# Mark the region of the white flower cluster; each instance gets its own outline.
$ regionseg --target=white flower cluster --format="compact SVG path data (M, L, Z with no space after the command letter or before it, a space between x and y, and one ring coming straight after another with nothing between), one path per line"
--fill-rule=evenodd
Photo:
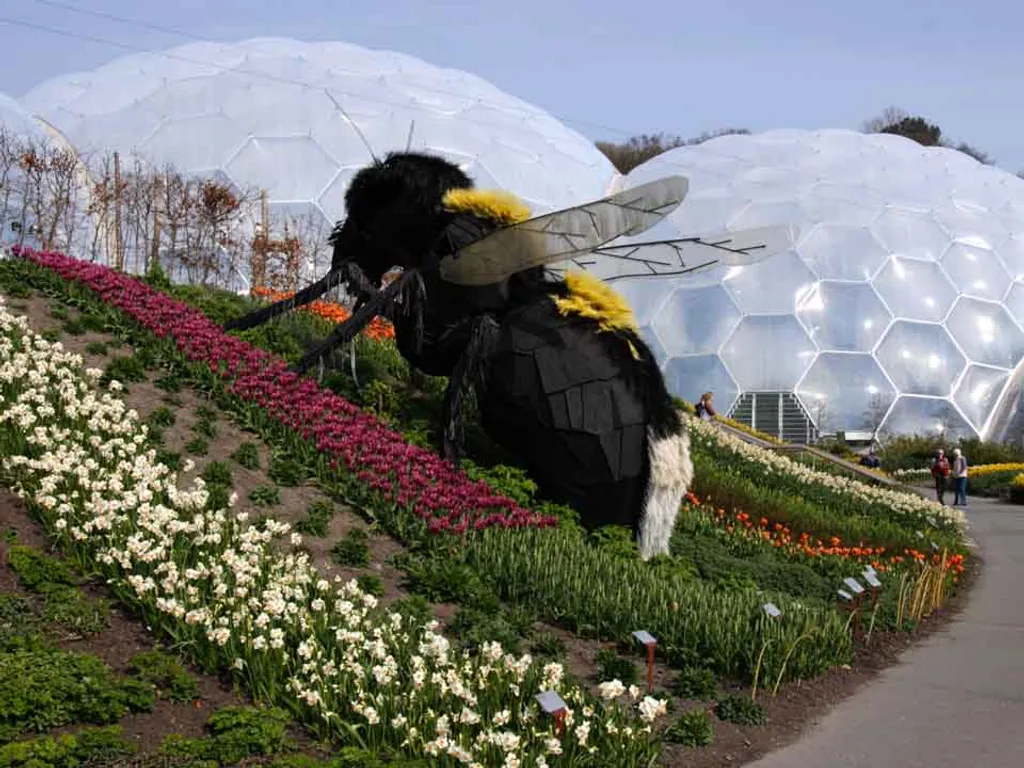
M561 755L596 753L622 757L623 765L655 754L649 738L651 720L664 712L664 703L648 698L625 706L588 699L580 689L565 684L561 664L541 665L526 655L517 658L493 642L477 656L454 650L433 621L422 627L381 606L353 582L331 584L318 573L307 555L277 541L290 534L289 525L270 520L258 527L228 509L207 510L209 495L200 478L187 490L179 490L176 476L145 447L146 427L123 402L94 388L100 371L81 372L82 359L32 333L24 319L9 314L0 299L0 442L7 450L2 465L20 495L33 501L50 533L101 565L114 589L140 607L149 623L165 628L209 662L228 666L257 699L280 701L284 696L304 705L309 716L340 735L358 729L363 742L375 746L387 743L453 765L544 766ZM557 736L552 720L541 715L535 694L553 688L569 703L564 732ZM300 545L301 537L291 533L290 543Z
M860 481L815 470L770 450L753 445L722 431L710 423L690 418L687 423L693 441L728 450L739 458L758 467L766 477L774 473L787 475L803 485L823 487L836 494L851 497L867 504L879 504L890 510L894 518L901 518L918 525L925 525L940 529L947 529L952 525L961 531L967 529L967 520L961 509L942 505L937 502L914 493L871 485Z

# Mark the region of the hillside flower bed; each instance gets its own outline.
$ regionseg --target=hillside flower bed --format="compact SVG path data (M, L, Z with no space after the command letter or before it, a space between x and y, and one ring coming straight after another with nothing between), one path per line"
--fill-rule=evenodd
M609 684L603 701L566 684L562 667L507 655L498 644L487 644L476 658L452 649L433 623L415 627L401 614L384 609L353 582L330 584L317 573L306 554L276 543L285 538L294 549L302 538L272 519L256 525L226 509L212 509L202 479L182 491L175 475L144 448L148 428L117 397L96 391L99 370L81 371L82 359L35 334L0 302L0 449L3 474L48 531L75 561L102 574L120 599L139 610L150 627L167 636L205 668L228 670L258 699L283 705L324 735L373 749L386 746L433 758L439 766L648 765L657 752L648 735L665 702ZM557 689L571 707L560 737L540 712L533 695L544 689ZM108 387L115 394L121 386L113 380Z
M659 637L659 652L672 664L712 663L718 673L749 681L756 675L788 680L812 677L851 659L851 640L844 617L831 602L797 600L786 594L760 595L756 588L729 590L694 579L678 563L647 564L596 548L575 527L542 525L539 519L533 525L483 524L466 528L417 525L415 513L363 488L376 481L373 473L351 474L345 463L331 464L319 449L319 437L288 426L293 416L272 402L274 391L255 384L247 386L224 376L221 362L202 358L185 362L191 340L178 337L200 324L176 304L177 317L164 317L161 339L155 332L140 332L138 324L146 321L125 320L122 313L70 280L84 272L108 300L143 294L145 306L162 306L149 287L122 275L105 276L63 257L46 255L46 262L61 267L68 280L26 260L9 264L10 276L85 309L121 337L145 348L165 366L184 373L188 380L234 414L240 423L296 459L314 466L317 482L330 494L360 508L399 539L419 549L441 548L440 561L449 564L460 559L505 599L534 607L546 620L608 640L628 640L631 632L642 626ZM761 604L772 599L786 614L784 622L767 620ZM446 532L462 534L463 541L452 542L449 537L433 535ZM301 384L315 394L319 387L306 379ZM420 498L433 498L432 489L421 489ZM422 482L437 482L430 476L420 475ZM35 262L41 255L24 252Z
M870 485L859 481L814 470L771 451L751 445L698 420L688 420L692 440L699 445L699 449L735 471L761 483L770 478L773 486L791 489L793 494L828 508L838 516L845 515L877 516L881 519L893 521L910 530L925 528L960 536L966 528L966 518L961 510L944 506L916 494Z
M316 300L304 306L301 310L320 317L334 323L341 323L345 321L351 316L351 312L343 306L335 302ZM394 327L387 321L379 317L374 319L362 332L366 336L375 340L394 339ZM251 295L274 303L293 297L295 291L277 291L266 288L257 287L252 290Z
M230 382L230 393L263 409L268 416L309 439L333 469L340 466L362 486L357 495L375 497L397 514L422 519L433 532L465 533L469 528L542 526L556 525L555 517L538 515L493 492L485 483L470 481L461 471L431 452L405 442L404 437L342 397L320 388L315 381L287 372L285 363L237 338L226 335L203 314L124 274L59 254L14 249L17 254L70 281L76 281L162 339L169 338L189 361L205 366L212 376Z

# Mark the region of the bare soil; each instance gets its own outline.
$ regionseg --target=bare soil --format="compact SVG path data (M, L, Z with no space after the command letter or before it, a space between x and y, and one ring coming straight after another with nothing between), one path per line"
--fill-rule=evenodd
M717 735L713 746L692 749L668 744L661 764L697 768L743 765L793 741L837 704L874 678L879 671L897 662L901 653L923 637L944 627L962 608L979 565L975 557L974 571L965 572L960 591L947 605L926 619L916 635L875 633L868 645L857 648L852 666L834 669L815 680L786 684L775 697L759 691L757 699L767 710L767 725L760 727L742 727L712 718ZM240 429L221 411L217 420L218 435L209 441L206 456L189 456L184 446L192 439L197 407L215 405L187 387L172 396L155 386L152 373L145 382L130 383L122 398L144 418L164 405L175 413L176 423L164 431L164 447L196 462L192 471L179 477L182 484L199 475L212 460L230 464L238 499L235 510L249 512L251 518L263 514L294 524L305 517L310 502L328 499L310 481L296 487L280 487L280 504L269 507L255 506L248 497L252 488L273 484L266 474L271 451L257 436ZM326 538L304 535L304 543L322 573L347 579L368 573L376 574L385 586L384 603L405 595L401 572L390 563L391 557L403 550L402 545L386 534L372 528L351 508L336 503ZM155 745L166 733L199 734L210 709L240 699L211 678L203 678L203 695L197 708L161 703L153 715L126 717L125 730L143 746ZM153 645L145 629L120 612L109 632L82 642L117 670L134 652ZM554 627L538 624L538 628L561 637L567 647L565 665L574 676L596 688L596 653L611 644L579 637ZM346 532L356 527L368 529L371 564L367 569L342 567L331 559L330 549ZM104 368L114 357L133 354L129 346L112 347L105 356L89 354L86 348L91 341L112 342L112 337L94 332L75 336L64 333L60 339L67 350L83 355L86 367ZM46 540L28 520L18 500L0 491L0 524L15 521L26 542L42 547ZM655 695L673 698L674 717L697 706L713 711L714 701L687 701L669 696L676 672L657 662L653 674ZM27 315L34 331L61 326L50 314L51 301L39 296L14 302L13 311ZM260 470L247 470L229 457L245 440L259 445ZM434 614L443 624L452 618L458 606L434 605ZM643 688L646 684L646 661L637 656ZM0 569L0 589L8 589ZM750 694L738 688L729 692ZM70 318L78 314L69 308Z

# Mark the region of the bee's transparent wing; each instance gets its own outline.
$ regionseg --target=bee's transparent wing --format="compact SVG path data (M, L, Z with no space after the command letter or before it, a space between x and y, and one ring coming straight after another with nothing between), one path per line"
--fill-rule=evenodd
M528 268L563 261L604 246L621 237L638 235L660 222L681 203L688 190L686 177L672 176L617 193L607 198L544 215L498 230L440 261L439 267L441 278L452 283L466 286L494 284Z
M684 275L718 266L745 266L754 264L792 247L797 239L797 230L787 224L730 232L654 241L629 243L600 247L571 258L570 265L586 270L607 282L628 278L658 276L668 277ZM561 268L550 271L560 272Z

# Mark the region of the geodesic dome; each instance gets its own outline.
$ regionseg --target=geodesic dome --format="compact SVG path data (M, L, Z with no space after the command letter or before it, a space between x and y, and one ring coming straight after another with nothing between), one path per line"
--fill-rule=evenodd
M231 43L192 43L161 52L128 55L94 70L55 78L34 88L21 101L29 110L53 123L82 152L102 149L136 153L159 165L170 163L186 173L216 176L241 186L267 189L271 212L312 213L331 223L344 216L343 196L354 173L376 156L408 147L440 153L460 164L480 187L500 187L518 194L538 213L601 196L617 173L595 144L543 111L505 93L481 79L465 72L438 68L413 57L336 42L303 42L272 37Z
M628 188L671 173L689 176L690 193L670 219L672 228L691 234L791 223L801 232L795 247L750 267L723 268L687 278L634 280L617 286L631 300L674 393L692 400L713 389L718 409L777 435L796 411L821 432L862 431L902 433L938 430L987 437L1006 429L995 413L1024 354L1024 180L947 148L925 148L903 137L839 130L785 131L729 136L667 152L632 171L624 182Z

